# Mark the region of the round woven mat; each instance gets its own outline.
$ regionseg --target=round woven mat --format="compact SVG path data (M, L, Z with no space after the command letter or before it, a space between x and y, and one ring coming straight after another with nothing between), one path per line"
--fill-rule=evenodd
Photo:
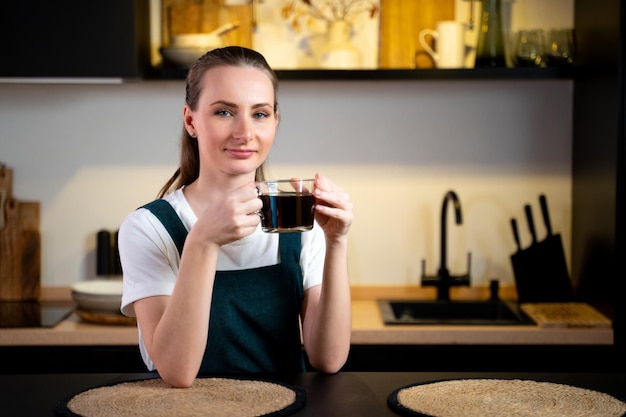
M109 417L114 416L137 417L194 417L198 416L207 417L218 416L223 417L286 416L304 407L305 401L305 392L300 388L261 380L221 378L197 378L190 388L173 388L161 379L157 378L120 383L91 389L78 394L63 402L55 409L58 415L73 417Z
M407 416L436 417L537 417L621 417L626 415L626 404L607 394L590 390L554 383L515 379L511 380L493 379L463 379L459 380L439 381L413 385L397 389L388 396L388 406L399 414Z

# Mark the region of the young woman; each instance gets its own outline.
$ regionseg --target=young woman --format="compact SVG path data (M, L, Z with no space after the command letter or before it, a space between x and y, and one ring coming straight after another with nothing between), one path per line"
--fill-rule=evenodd
M264 179L264 164L273 143L280 117L277 100L278 80L262 55L250 49L232 46L209 51L193 65L187 76L180 166L159 193L158 208L154 202L131 213L120 227L119 244L124 283L122 313L137 318L141 354L148 369L157 371L166 382L177 387L189 387L199 373L257 372L295 372L304 370L304 350L311 366L320 372L333 373L339 371L346 361L350 345L351 317L350 293L347 266L347 235L353 219L352 205L346 192L323 175L315 174L315 224L313 230L301 233L263 233L257 213L262 207L254 182Z

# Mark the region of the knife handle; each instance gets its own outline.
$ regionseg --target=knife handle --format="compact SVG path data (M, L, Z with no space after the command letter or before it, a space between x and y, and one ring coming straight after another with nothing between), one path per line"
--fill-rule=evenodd
M547 233L548 236L552 235L552 231L550 218L548 209L546 196L542 193L539 197L542 213Z
M511 225L515 242L517 246L518 251L521 251L521 245L517 223L515 218L511 218Z
M537 239L535 227L533 218L531 206L527 204L524 208L525 210L526 215L529 229L532 239L533 244L537 242Z

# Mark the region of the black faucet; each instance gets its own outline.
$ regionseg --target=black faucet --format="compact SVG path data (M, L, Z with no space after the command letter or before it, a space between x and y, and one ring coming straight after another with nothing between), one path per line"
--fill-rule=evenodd
M445 194L442 206L441 219L441 228L440 265L437 276L425 276L425 260L422 260L422 276L421 281L423 286L437 286L437 301L450 301L449 288L452 286L470 286L470 278L469 273L472 254L468 253L468 273L461 276L454 276L450 275L447 265L447 220L448 202L452 200L455 214L455 220L457 225L462 224L462 215L460 201L457 195L454 191L450 190Z

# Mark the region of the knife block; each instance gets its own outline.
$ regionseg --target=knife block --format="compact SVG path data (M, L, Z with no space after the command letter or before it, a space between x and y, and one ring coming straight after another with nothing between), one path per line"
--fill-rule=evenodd
M0 211L3 221L0 228L0 301L37 301L40 295L41 251L39 224L39 202L21 202L11 196L10 171L2 166L0 170L0 192L3 197Z
M538 302L564 302L571 301L573 297L573 289L566 263L561 236L557 234L553 235L546 195L540 194L539 200L547 234L543 241L537 241L534 219L531 206L528 204L524 207L529 228L532 238L532 244L525 249L521 248L515 219L512 220L515 239L519 250L511 256L511 260L518 294L519 303Z
M548 236L544 241L538 242L525 249L518 251L511 256L511 260L518 294L518 302L523 303L556 302L567 302L573 300L573 290L565 259L560 234Z

